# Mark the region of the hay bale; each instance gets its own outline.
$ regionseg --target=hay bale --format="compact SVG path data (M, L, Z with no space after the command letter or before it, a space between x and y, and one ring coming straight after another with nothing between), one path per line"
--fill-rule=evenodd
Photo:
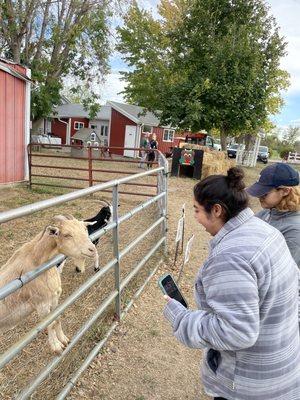
M187 149L202 150L204 151L202 170L202 179L206 178L207 176L219 174L226 174L228 169L236 165L235 160L229 159L226 151L218 151L213 149L209 147L198 145L190 143L184 143L183 147Z
M202 174L201 178L203 179L211 175L216 175L220 174L224 175L227 173L228 169L235 165L235 161L231 160L214 160L206 158L203 162L202 170Z

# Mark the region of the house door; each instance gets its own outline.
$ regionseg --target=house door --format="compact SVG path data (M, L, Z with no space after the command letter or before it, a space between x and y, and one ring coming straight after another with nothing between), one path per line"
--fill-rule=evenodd
M136 126L130 125L126 125L125 132L124 148L125 147L132 148L136 147ZM135 156L134 152L135 154L134 150L126 150L125 148L124 152L124 156L129 157L133 157Z

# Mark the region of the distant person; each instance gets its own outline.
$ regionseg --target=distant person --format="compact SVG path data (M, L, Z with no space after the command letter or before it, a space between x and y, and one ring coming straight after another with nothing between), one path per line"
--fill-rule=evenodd
M150 141L150 149L148 153L148 168L152 168L152 161L153 163L156 159L156 152L153 150L158 149L158 143L156 139L156 134L154 134L153 133L152 138Z
M263 210L257 213L256 216L278 229L284 236L290 251L299 268L300 268L300 196L299 173L289 165L284 163L277 163L267 167L262 170L258 181L245 190L252 196L259 198Z
M195 218L211 236L209 255L197 273L195 280L195 299L199 310L190 310L174 299L165 296L168 301L164 311L165 316L172 326L175 337L188 348L205 349L203 356L202 381L206 392L215 399L240 400L300 400L300 343L298 313L299 290L298 283L299 271L290 253L283 236L278 230L256 217L248 206L248 198L243 181L243 171L238 168L231 168L226 175L211 175L194 186L194 202Z
M158 143L157 138L155 132L152 136L152 139L150 141L150 147L153 149L158 149Z
M143 133L142 136L141 148L144 150L141 150L141 160L140 165L139 163L140 168L146 168L147 153L150 148L150 142L147 133Z

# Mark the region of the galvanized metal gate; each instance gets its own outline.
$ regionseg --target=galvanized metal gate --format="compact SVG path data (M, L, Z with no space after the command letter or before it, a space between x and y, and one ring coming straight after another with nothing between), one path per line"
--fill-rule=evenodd
M37 389L40 385L58 365L109 306L110 304L115 303L115 311L118 319L111 325L104 338L95 346L82 364L69 379L67 383L56 398L60 400L66 397L79 377L97 355L118 324L124 317L132 305L134 301L140 294L156 271L162 260L158 264L124 309L121 308L121 301L122 291L141 269L150 258L163 246L166 254L167 244L167 185L168 163L164 156L158 151L158 161L159 167L154 169L80 190L50 199L0 213L0 224L18 218L73 200L110 188L113 188L113 221L108 225L90 236L92 240L99 238L113 229L113 258L99 271L92 276L59 305L56 309L40 322L16 343L0 356L0 370L4 367L49 325L83 294L97 282L109 271L114 267L115 286L109 295L101 304L96 311L75 334L60 356L54 357L34 379L18 395L17 400L27 400ZM119 185L156 173L157 174L157 195L146 201L122 216L118 216L119 192ZM131 242L127 247L120 251L119 246L119 225L144 209L157 202L159 210L159 218L140 236ZM158 226L162 227L161 236L157 242L122 281L121 281L119 264L121 259ZM12 281L0 289L0 302L24 285L36 278L41 274L64 260L65 256L59 255L44 264Z

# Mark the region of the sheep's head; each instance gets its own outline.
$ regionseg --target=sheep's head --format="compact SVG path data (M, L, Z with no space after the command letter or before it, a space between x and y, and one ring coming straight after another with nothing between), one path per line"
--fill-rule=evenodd
M84 272L85 268L85 258L91 258L95 260L95 269L99 269L98 262L98 254L95 246L91 241L88 235L87 226L93 223L80 221L70 215L60 215L53 217L54 225L47 227L49 235L53 237L56 242L57 248L59 252L73 259L75 263L77 272Z

